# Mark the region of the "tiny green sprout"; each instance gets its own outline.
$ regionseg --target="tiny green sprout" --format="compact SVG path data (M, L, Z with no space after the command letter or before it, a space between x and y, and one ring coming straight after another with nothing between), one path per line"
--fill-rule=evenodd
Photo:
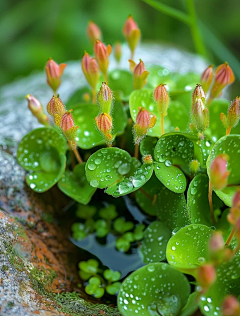
M111 282L115 282L119 280L120 280L121 276L121 273L118 271L114 271L110 269L106 269L103 274L104 278L108 281Z
M96 207L92 206L79 204L78 207L76 214L79 218L86 219L92 218L95 214L97 210Z
M117 282L113 283L107 286L106 288L106 292L111 295L114 295L118 293L121 286L121 282Z
M110 229L109 223L107 223L107 221L103 219L100 219L96 221L94 226L96 230L96 235L99 237L104 237L109 233Z
M140 224L136 226L133 233L134 239L136 241L138 241L142 239L143 237L145 226L144 224Z
M134 240L134 236L133 233L129 232L121 236L122 237L117 238L116 243L116 247L119 251L123 252L127 252L130 248L131 246L131 242L135 241Z
M99 264L97 260L93 259L89 259L88 261L81 261L79 264L79 266L80 270L86 273L88 273L94 275L98 272L98 268Z
M116 206L114 205L109 204L107 207L103 208L102 207L99 211L99 216L104 219L107 220L111 220L117 217L118 214L116 210Z
M85 238L87 235L86 229L84 225L85 224L79 223L75 223L72 225L73 237L73 238L77 240L81 240Z
M102 286L101 281L99 277L93 277L89 279L89 283L85 288L85 292L90 295L92 295L97 298L101 298L104 294L105 291L103 287Z
M195 173L199 170L200 164L198 160L193 160L189 163L189 167L192 173Z
M113 226L114 230L119 233L122 234L130 230L134 227L134 223L129 221L125 221L124 219L119 217L120 218L118 218L114 221Z

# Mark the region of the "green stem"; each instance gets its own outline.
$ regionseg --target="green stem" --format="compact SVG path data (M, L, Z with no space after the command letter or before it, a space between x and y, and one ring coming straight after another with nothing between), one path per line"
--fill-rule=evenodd
M200 30L198 26L196 13L194 4L194 0L186 0L187 12L188 10L189 18L189 24L191 31L194 44L195 48L197 53L202 55L206 57L207 55L207 54L204 43L203 42Z

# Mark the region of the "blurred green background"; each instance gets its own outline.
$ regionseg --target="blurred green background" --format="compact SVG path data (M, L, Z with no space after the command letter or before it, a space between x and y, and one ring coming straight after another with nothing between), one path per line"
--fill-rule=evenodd
M171 17L156 10L141 0L21 0L0 0L0 85L7 83L19 77L28 75L35 69L43 69L47 60L50 56L59 63L69 60L78 60L82 57L84 50L91 52L91 48L86 35L87 22L91 19L101 27L105 42L112 44L117 40L123 41L122 28L127 16L131 13L142 31L142 41L170 42L194 52L195 50L190 29L187 25ZM234 69L235 74L240 78L240 68L239 64L240 56L240 0L194 0L197 16L203 25L203 36L207 49L210 62L217 64L227 60ZM186 13L186 0L156 0L156 2L167 4Z

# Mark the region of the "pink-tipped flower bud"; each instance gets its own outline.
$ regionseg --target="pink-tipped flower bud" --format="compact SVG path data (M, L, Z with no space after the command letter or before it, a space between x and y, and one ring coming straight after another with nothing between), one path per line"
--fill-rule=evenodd
M197 280L200 286L202 287L203 291L205 291L215 282L216 278L216 272L214 266L210 264L206 264L204 265L199 267L197 271Z
M136 65L133 60L129 60L130 64L130 69L134 68L133 67L134 64L135 66L133 71L134 81L133 83L134 89L140 89L145 86L145 85L147 82L147 78L149 74L148 70L147 72L146 70L144 62L140 59L139 63Z
M210 175L209 173L211 185L214 190L220 190L227 186L228 177L230 173L229 172L227 169L227 162L229 158L228 155L224 154L220 154L222 155L217 156L212 162L210 166Z
M146 155L145 157L144 155L142 161L143 159L143 163L148 164L152 164L153 163L153 159L151 155Z
M82 59L82 69L86 79L93 90L95 91L100 76L99 69L97 62L95 58L91 58L89 54L86 51Z
M66 113L66 109L62 101L59 97L53 96L47 105L47 111L50 115L54 117L55 124L58 126L60 126L61 121L61 117Z
M46 72L47 76L47 83L53 90L55 94L57 90L61 83L61 77L65 68L67 65L63 63L59 65L52 59L50 57L45 67Z
M199 84L197 84L193 92L192 97L192 104L196 102L196 99L202 99L204 103L205 101L206 96L204 91L201 85Z
M209 112L207 108L205 107L204 103L204 99L200 98L196 98L192 105L191 118L193 128L198 132L201 133L209 126Z
M108 113L109 114L111 110L111 107L113 99L113 95L111 90L105 82L103 82L97 95L97 102L99 106L100 110L100 112L104 113Z
M96 123L99 130L101 132L108 143L112 141L112 137L111 133L112 127L112 117L107 113L102 113L97 117L95 119Z
M121 59L122 51L122 47L120 42L118 42L115 44L114 51L114 55L117 62L119 63Z
M132 16L129 16L126 21L123 28L123 33L127 41L131 51L132 56L133 58L134 52L134 51L140 39L141 33L141 32L137 25Z
M79 128L75 126L73 116L72 118L71 110L67 112L61 117L60 127L63 133L67 139L72 149L75 149L76 147L75 139L76 135L76 130Z
M209 67L205 69L201 76L200 81L200 82L205 93L207 93L211 85L213 77L213 65L210 65Z
M149 128L153 127L155 125L156 121L156 116L154 115L150 115L149 111L142 107L139 107L139 111L136 118L136 123L133 127L134 132L135 136L135 143L139 143L147 133Z
M28 101L28 107L31 112L32 112L33 116L34 116L38 119L39 123L43 124L44 125L49 125L49 121L48 118L44 112L43 106L42 105L40 101L32 95L30 94L29 94L25 97Z
M100 28L92 21L90 21L88 22L87 31L87 35L92 45L94 45L96 41L97 40L101 40L102 35L101 32Z
M230 210L230 212L227 217L228 221L233 225L236 225L236 223L240 218L240 190L239 190L234 194L232 202L232 206Z
M224 247L225 243L223 239L222 234L216 231L215 233L214 231L209 241L209 249L210 253L215 253L220 251L224 249Z
M232 128L238 124L240 117L240 99L238 96L231 104L228 110L227 116L223 113L220 114L220 118L224 126L227 130L227 135L230 133L231 129Z
M228 295L230 296L226 296L224 300L221 308L222 314L222 316L239 316L240 314L240 305L238 300L234 296Z
M109 58L108 58L111 53L112 49L110 45L107 46L107 47L99 40L98 39L95 43L94 48L94 52L100 69L103 74L106 75L107 73L109 62Z
M228 85L234 82L235 78L235 77L232 70L226 61L225 63L218 66L215 72L215 77L213 85L211 90L210 97L212 99L218 97L222 90L224 88Z
M154 99L157 103L159 113L165 115L163 116L167 115L167 110L169 103L169 98L168 93L166 89L165 84L159 84L161 85L157 86L153 93Z

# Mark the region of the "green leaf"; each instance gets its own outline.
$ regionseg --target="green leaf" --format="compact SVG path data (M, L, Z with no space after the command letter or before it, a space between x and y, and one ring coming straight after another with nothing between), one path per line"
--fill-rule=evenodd
M116 247L119 251L123 252L127 252L130 249L131 245L130 243L134 241L134 236L132 232L128 232L126 233L122 236L117 238L116 243Z
M132 159L128 152L115 147L110 148L104 148L97 151L90 156L86 164L86 175L87 179L90 183L91 186L101 188L105 188L110 186L117 182L118 182L124 179L124 175L127 175L131 168L131 163Z
M113 224L113 229L114 227L115 231L121 234L122 234L130 230L134 227L134 223L129 221L125 221L125 219L124 219L120 217L116 219Z
M190 294L187 304L185 305L180 314L180 316L189 316L194 315L194 314L197 310L199 306L198 305L198 293L196 292L194 292Z
M77 90L72 94L68 100L65 105L68 110L72 109L75 106L80 103L89 103L84 101L84 94L88 93L91 99L91 97L92 93L90 87L89 89L88 85Z
M149 181L143 186L135 193L135 197L136 201L143 211L152 216L156 216L157 209L156 196L159 193L163 186L161 182L157 179L155 175L153 174Z
M99 298L103 296L105 291L104 288L101 287L101 281L99 277L92 277L89 279L89 283L85 288L85 292L90 295L94 295L97 298Z
M178 229L187 225L190 224L189 216L187 210L185 198L183 193L175 193L169 190L163 186L157 197L156 204L156 214L159 220L170 230Z
M170 265L182 272L195 276L197 268L208 260L208 241L212 234L212 230L208 227L204 225L198 224L192 224L183 228L182 228L174 235L170 239L167 246L167 259Z
M97 210L95 206L85 205L87 206L83 205L78 205L78 208L76 214L79 218L87 219L92 218L95 214Z
M224 189L220 190L216 190L215 192L218 196L227 206L232 207L233 196L234 196L236 192L240 189L240 186L238 185L232 185L234 186L225 187Z
M95 274L98 272L98 268L99 264L97 260L93 259L89 259L88 261L83 261L79 262L79 266L80 270L81 270L86 273Z
M74 110L72 113L75 123L79 127L76 132L76 142L79 147L83 149L87 149L92 148L99 145L105 144L105 140L97 128L95 120L99 113L99 107L95 104L79 104L74 106ZM127 125L127 116L125 111L121 102L116 101L113 108L112 112L113 124L113 128L112 133L114 137L123 133Z
M140 147L140 152L142 156L148 155L152 155L150 156L154 157L154 149L157 143L158 139L159 138L154 137L150 137L148 136L144 138L142 142L141 140Z
M175 83L170 79L170 72L168 69L158 65L151 65L146 69L149 71L149 75L147 79L147 83L146 87L148 88L155 89L159 84L164 83L162 84L167 84L170 89L172 89L175 87Z
M113 282L117 281L121 279L121 273L118 271L114 271L110 269L106 269L103 274L105 279L111 282Z
M113 295L117 294L121 286L121 282L116 282L112 284L111 284L106 287L106 292L111 295Z
M108 85L114 92L114 96L116 100L121 100L128 101L129 96L133 90L133 76L131 72L124 70L120 69L116 69L108 73Z
M63 176L58 183L58 186L61 191L78 202L85 205L89 203L92 197L96 190L96 188L93 188L89 183L86 178L85 173L85 163L81 163L81 164L76 165L72 172L66 170Z
M65 139L59 132L52 128L44 128L46 127L36 129L24 136L19 145L17 153L18 163L26 170L31 172L26 176L26 181L30 188L37 192L45 192L58 182L65 169L66 161L65 153L67 148Z
M156 177L161 181L163 185L167 187L170 190L176 193L182 193L185 191L187 183L186 178L183 172L178 167L171 165L169 165L169 167L167 162L163 163L154 163L154 169Z
M115 218L118 214L116 210L116 206L114 205L109 204L108 206L99 210L99 216L104 219L109 220L111 220Z
M186 277L180 272L165 263L152 263L140 268L128 276L123 282L118 295L118 309L123 316L132 316L136 315L136 310L138 311L138 315L145 316L154 316L161 315L166 316L170 315L177 316L187 302L190 292L190 286Z
M140 249L140 252L143 258L143 262L146 264L149 263L158 262L166 259L166 249L169 238L170 239L171 235L171 231L167 228L165 224L158 221L154 221L148 226L144 232L143 239Z
M101 219L100 219L95 222L94 226L96 230L96 235L101 238L106 236L109 232L110 231L110 227L109 223L106 222L108 221Z
M145 233L143 233L145 226L144 224L138 224L140 225L136 225L133 233L134 240L137 241L141 240L143 238L143 234Z
M167 114L171 124L170 130L174 130L177 126L181 131L187 132L189 128L190 116L190 111L184 106L182 102L177 101L173 101L171 102L170 102L168 110L168 114Z

